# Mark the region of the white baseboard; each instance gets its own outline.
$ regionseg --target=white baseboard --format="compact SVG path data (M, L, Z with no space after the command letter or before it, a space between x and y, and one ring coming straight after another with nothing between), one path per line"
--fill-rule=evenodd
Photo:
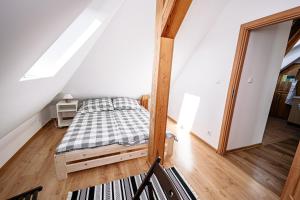
M44 109L39 112L12 131L2 138L0 140L0 168L26 143L29 139L37 133L39 129L43 127L51 118L50 117L49 109L50 108L46 107Z

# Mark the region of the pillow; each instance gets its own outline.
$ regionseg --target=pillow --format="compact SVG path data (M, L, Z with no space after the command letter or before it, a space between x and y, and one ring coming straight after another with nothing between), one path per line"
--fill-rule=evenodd
M90 99L83 101L83 105L82 106L81 112L93 112L106 111L110 111L114 110L114 109L111 98L105 97L101 98L93 99Z
M130 98L126 97L118 97L113 99L113 103L114 109L119 110L131 110L140 109L140 106L137 100L135 99Z

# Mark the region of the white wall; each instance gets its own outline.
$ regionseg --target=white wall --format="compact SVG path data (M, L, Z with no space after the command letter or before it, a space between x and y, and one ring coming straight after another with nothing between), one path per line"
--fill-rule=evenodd
M149 94L151 90L151 83L153 62L154 50L154 39L155 1L126 0L118 12L89 54L68 83L63 90L64 93L71 93L74 97L79 98L106 96L123 96L138 97L144 94Z
M290 21L258 29L251 32L248 47L246 54L243 70L240 82L235 108L233 116L228 145L228 150L261 143L263 138L265 128L272 100L285 51L291 26L292 22Z
M34 115L34 116L27 120L19 126L0 139L0 168L26 143L34 134L50 120L50 117L48 107L47 107L42 110Z
M180 71L176 79L172 84L169 103L169 115L178 120L184 94L189 93L200 97L200 102L193 126L192 131L198 134L198 136L217 149L219 140L220 132L226 97L234 56L239 30L241 24L247 22L291 8L299 6L300 0L294 0L285 1L277 0L256 0L250 1L230 0L220 12L217 18L204 38L198 42L197 47L186 63ZM187 26L186 29L193 29L193 26ZM192 20L198 20L196 17Z

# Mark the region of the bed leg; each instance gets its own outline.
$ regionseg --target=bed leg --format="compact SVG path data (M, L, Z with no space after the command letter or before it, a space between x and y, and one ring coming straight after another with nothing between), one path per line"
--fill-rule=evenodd
M166 158L168 159L172 157L173 153L173 147L175 138L173 135L172 137L167 139L167 144L166 149L167 147L166 152Z
M63 180L67 178L67 171L65 157L64 155L54 155L55 165L56 175L58 180Z

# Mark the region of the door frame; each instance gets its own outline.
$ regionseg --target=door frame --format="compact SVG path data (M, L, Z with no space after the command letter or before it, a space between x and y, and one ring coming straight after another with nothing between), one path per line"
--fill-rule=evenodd
M247 49L250 35L251 31L260 28L299 18L300 18L300 6L281 12L268 16L255 20L241 25L237 45L232 70L226 101L221 128L221 131L217 153L223 155L227 152L227 148L231 125L238 91L240 81Z
M286 182L281 194L281 199L284 200L288 200L295 199L295 200L300 198L300 142L299 142L292 165L291 166Z

